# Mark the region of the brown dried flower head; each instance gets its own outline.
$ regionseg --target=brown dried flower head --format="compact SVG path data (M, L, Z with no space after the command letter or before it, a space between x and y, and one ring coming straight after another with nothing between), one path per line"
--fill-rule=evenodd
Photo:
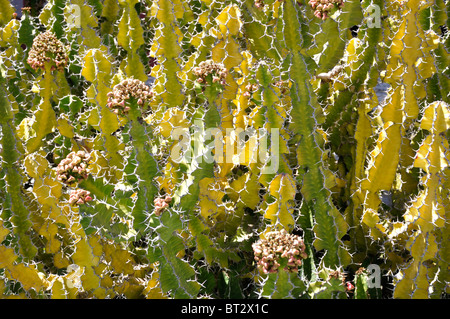
M130 109L130 106L126 104L133 98L137 101L138 106L142 107L151 100L154 94L148 86L143 82L137 79L129 78L119 83L120 84L115 85L112 91L108 93L108 101L107 106L112 109L114 113L122 115L126 115Z
M90 192L82 189L75 189L77 190L72 190L70 194L69 203L72 205L79 205L84 204L90 201L92 201L92 197L90 196Z
M316 11L314 11L314 15L318 18L324 20L328 18L330 14L330 12L335 6L339 9L341 9L344 5L344 0L311 0L307 3Z
M226 77L228 73L227 69L225 67L222 63L217 63L212 60L207 60L199 63L199 65L192 70L197 77L197 82L200 83L206 84L206 78L210 75L212 75L212 83L219 83L223 85L226 83Z
M51 70L63 71L68 63L68 59L67 50L63 43L50 31L47 31L36 36L33 41L33 44L29 52L27 62L32 68L36 70L40 68L45 70L45 63L48 62L52 63Z
M81 181L87 178L88 174L87 168L90 155L83 151L76 152L72 152L67 155L67 157L60 162L56 169L57 179L68 185L72 185L73 184Z
M261 239L252 245L255 260L259 269L265 274L277 272L281 264L281 259L286 259L287 263L284 270L290 272L297 272L302 264L302 259L308 258L305 252L305 246L303 241L298 235L289 234L284 228L280 231L275 231L267 233L265 239Z

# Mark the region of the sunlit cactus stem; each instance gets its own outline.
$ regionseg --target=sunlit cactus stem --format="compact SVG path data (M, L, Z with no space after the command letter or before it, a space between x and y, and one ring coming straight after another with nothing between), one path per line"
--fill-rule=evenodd
M38 149L41 144L44 137L53 131L56 125L56 114L52 107L51 103L53 92L53 82L55 78L51 71L63 72L68 62L67 48L63 44L51 31L47 31L39 34L35 37L27 59L28 64L35 70L43 69L42 94L42 99L39 108L36 112L36 124L35 125L36 137L29 140L27 144L28 151L32 152Z
M20 251L26 258L30 259L35 256L37 249L32 242L29 234L32 224L29 218L29 212L26 207L24 200L25 200L22 190L22 184L23 178L20 173L19 164L22 156L19 151L21 148L20 141L17 137L13 124L14 116L4 88L4 80L0 72L0 121L1 135L0 146L1 170L5 173L6 189L9 195L7 200L10 208L11 220L15 228L14 231L17 234ZM5 218L5 215L0 215L0 217ZM2 205L6 205L6 200Z
M154 205L153 199L157 191L156 185L153 180L158 173L158 165L147 144L147 142L152 133L146 124L143 120L143 116L145 109L153 95L150 88L141 81L133 78L128 78L116 85L108 95L108 107L112 109L115 113L128 117L130 128L129 133L131 137L135 158L137 162L136 175L139 176L139 184L138 197L133 210L134 224L135 229L141 231L148 231L146 221ZM158 221L154 220L155 224Z

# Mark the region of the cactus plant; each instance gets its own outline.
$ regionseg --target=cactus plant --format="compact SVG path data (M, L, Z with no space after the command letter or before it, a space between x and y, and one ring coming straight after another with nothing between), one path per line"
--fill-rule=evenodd
M339 0L49 0L43 8L15 8L8 0L0 0L0 28L0 297L11 298L274 298L446 298L450 292L448 236L450 124L448 60L448 12L445 1ZM380 270L380 287L371 287L370 264Z

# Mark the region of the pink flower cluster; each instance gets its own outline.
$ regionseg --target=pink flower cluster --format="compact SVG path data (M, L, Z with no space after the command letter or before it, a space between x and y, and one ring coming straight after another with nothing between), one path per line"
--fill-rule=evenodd
M90 155L83 151L76 152L72 152L67 155L67 157L60 162L56 169L57 177L58 180L69 185L79 182L84 179L86 179L88 175L87 168Z
M257 8L261 8L264 7L265 3L264 4L264 0L255 0L255 5Z
M137 104L141 107L147 102L151 100L154 94L148 86L143 82L137 79L130 78L124 80L118 84L114 86L113 90L108 93L108 101L107 106L112 109L114 113L122 115L126 115L130 109L130 106L125 103L132 98L137 99Z
M207 60L199 63L199 65L192 70L197 77L197 83L206 83L206 79L208 75L212 74L212 82L214 83L218 82L223 85L226 83L226 77L228 72L225 67L222 63L217 63L212 60Z
M289 80L282 80L275 82L273 85L279 88L282 95L283 94L287 94L285 93L289 92L290 86L289 87L290 83Z
M165 198L159 197L154 199L154 206L155 204L154 212L156 216L160 216L160 215L169 205L172 200L172 197L168 195L166 195Z
M45 62L52 62L51 70L65 71L64 70L68 63L68 56L66 50L66 48L60 40L50 31L45 32L40 34L35 37L27 59L28 64L34 69L36 70L40 68L45 70Z
M341 9L344 5L344 0L311 0L307 3L315 10L314 15L318 18L319 18L323 20L327 19L329 16L330 12L335 6L336 5L338 9Z
M255 260L259 269L265 274L277 272L280 266L281 259L287 259L287 264L284 270L290 272L297 272L299 267L302 265L302 259L308 258L305 252L305 246L303 241L298 235L289 234L284 228L280 231L270 232L266 234L266 239L261 239L252 245Z
M69 203L72 205L77 205L84 204L90 201L92 201L92 197L90 196L90 192L82 189L75 189L77 190L72 190L70 194Z
M244 96L249 98L254 92L258 90L259 87L258 84L247 84L245 88L245 92L243 94Z

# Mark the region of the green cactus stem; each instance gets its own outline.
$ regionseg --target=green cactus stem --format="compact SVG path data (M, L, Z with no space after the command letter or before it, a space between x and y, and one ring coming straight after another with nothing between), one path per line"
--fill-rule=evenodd
M31 223L29 216L29 212L24 202L24 198L22 192L22 187L23 179L18 164L20 160L21 156L19 152L19 146L20 140L16 137L15 130L13 126L14 118L4 87L4 80L0 73L0 121L2 136L1 142L2 150L0 154L2 160L1 167L5 174L7 188L11 202L10 208L12 215L11 220L14 226L14 231L18 238L19 245L22 255L30 259L35 256L37 249L32 242L30 237Z

